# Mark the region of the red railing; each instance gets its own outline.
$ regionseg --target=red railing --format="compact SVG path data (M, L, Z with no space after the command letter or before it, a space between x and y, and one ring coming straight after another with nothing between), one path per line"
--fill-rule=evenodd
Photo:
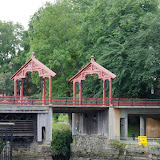
M21 101L19 96L15 100L15 97L13 96L1 96L0 99L0 104L11 105L50 105L48 104L57 105L73 105L73 97L52 97L52 103L50 103L50 101L49 97L45 97L45 101L42 97L29 97L25 96ZM129 98L113 98L112 100L113 104L111 105L116 106L160 106L160 99L143 99L133 98L135 99ZM82 98L79 102L79 100L77 97L75 104L78 105L103 105L103 98ZM109 106L109 100L110 99L106 98L106 106Z
M113 106L160 106L160 99L146 99L132 98L114 98L113 101Z

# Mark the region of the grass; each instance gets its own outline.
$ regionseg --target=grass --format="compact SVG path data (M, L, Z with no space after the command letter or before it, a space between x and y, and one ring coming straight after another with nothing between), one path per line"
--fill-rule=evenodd
M70 129L70 125L60 123L56 123L54 122L53 121L52 126L53 131L54 129L59 130L65 130Z
M59 114L54 114L53 117L52 129L55 130L53 129L60 130L65 130L70 129L70 124L69 126L66 122L70 121L69 120L68 114L64 114L63 113Z
M137 137L140 135L140 129L139 125L129 125L128 128L128 137L132 137L132 134L136 135L134 136Z
M61 113L58 118L58 121L61 122L68 122L69 120L68 114L63 114Z

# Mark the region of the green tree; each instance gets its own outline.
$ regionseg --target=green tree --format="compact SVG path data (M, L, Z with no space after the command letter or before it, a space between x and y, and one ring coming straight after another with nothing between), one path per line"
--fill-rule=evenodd
M129 0L115 0L111 1L99 0L95 0L93 5L88 8L88 12L86 14L81 33L82 36L81 39L82 48L81 53L81 58L86 64L85 59L89 60L92 53L95 57L96 61L106 68L111 71L117 75L117 79L113 80L113 89L115 97L150 97L151 86L158 87L160 66L160 55L159 51L160 46L159 42L160 38L160 18L159 20L160 13L159 4L158 0L143 0L141 1L137 0L133 1ZM96 92L99 92L98 96L101 95L102 97L102 83L98 81L91 82L89 81L84 90L83 94L86 95L89 89L88 85L93 92L92 97L97 96ZM99 90L95 87L95 82L97 87L99 85Z
M23 48L21 45L23 34L23 30L24 32L22 25L18 24L14 24L11 22L4 22L0 21L0 86L0 90L6 90L6 93L11 95L12 93L13 95L13 83L10 79L10 78L21 66L24 61L24 54L22 57L22 52Z
M68 156L69 158L70 152L70 143L72 143L72 132L69 130L53 130L52 135L52 140L51 144L52 148L52 154L55 156L59 156L59 158L62 156L66 156L66 157Z
M81 20L81 15L76 7L74 7L74 4L64 0L65 1L57 1L57 3L53 5L48 3L46 5L40 12L40 14L35 14L34 18L32 18L30 26L32 26L30 34L31 42L31 47L30 52L34 51L36 58L46 65L55 72L58 76L53 79L53 84L54 88L53 91L53 95L60 96L70 96L70 92L71 85L68 81L74 74L76 69L80 67L78 59L79 52L78 47L79 49L79 28ZM39 83L37 78L33 76L35 83Z
M11 72L3 73L4 72L0 73L0 91L5 91L7 95L13 95L13 91L14 85L13 81L10 80L10 78L12 75L12 73Z
M12 71L12 67L11 69L12 64L12 60L21 49L21 45L22 35L23 27L19 24L14 24L11 22L4 22L0 21L0 63L1 65L0 72L5 72Z
M29 35L28 31L22 31L21 34L21 38L20 45L21 49L17 52L11 60L12 71L13 73L19 70L20 68L21 67L25 64L27 57L28 52L29 54L30 46L30 42Z

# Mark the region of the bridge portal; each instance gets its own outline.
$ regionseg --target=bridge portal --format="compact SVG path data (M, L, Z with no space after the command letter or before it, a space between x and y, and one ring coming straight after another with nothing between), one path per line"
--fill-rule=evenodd
M46 94L46 89L45 91L46 85L46 79L48 76L49 80L49 103L52 103L52 77L56 76L56 73L51 70L43 64L38 60L35 57L33 52L31 58L31 59L22 66L22 67L9 79L14 80L14 95L15 103L16 105L18 101L17 98L17 82L19 83L20 89L20 101L19 99L21 106L25 100L23 98L23 79L27 77L27 72L32 72L38 71L40 77L43 77L41 82L43 86L43 101L42 99L43 104L45 104Z

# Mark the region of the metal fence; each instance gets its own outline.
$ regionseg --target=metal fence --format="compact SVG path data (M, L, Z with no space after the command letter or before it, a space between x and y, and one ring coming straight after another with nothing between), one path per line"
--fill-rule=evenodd
M0 160L12 160L12 155L13 139L13 127L14 123L0 123Z

